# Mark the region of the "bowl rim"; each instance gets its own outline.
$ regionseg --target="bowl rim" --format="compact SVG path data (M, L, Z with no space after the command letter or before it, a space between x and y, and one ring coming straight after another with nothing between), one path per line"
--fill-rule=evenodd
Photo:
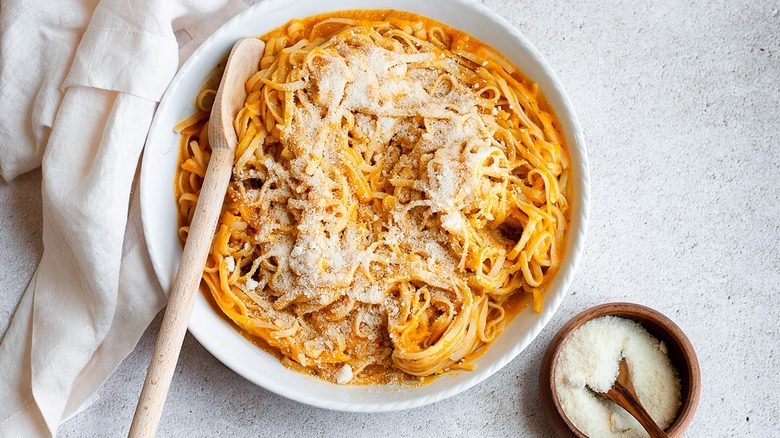
M268 0L251 6L226 22L200 45L175 75L163 97L151 125L141 168L140 189L142 221L146 243L155 273L164 291L168 292L172 279L172 262L163 255L157 238L165 235L153 223L159 207L159 185L150 184L150 174L160 169L153 162L156 157L150 151L155 147L155 140L162 130L171 128L158 115L171 106L176 107L176 102L171 103L170 97L180 87L185 76L192 73L193 66L203 55L228 46L217 38L258 35L262 32L243 34L237 24L263 12L272 13L304 4L326 3L308 16L330 11L357 9L389 9L412 12L441 21L457 29L464 27L419 10L445 7L448 11L468 12L488 22L497 29L493 32L498 36L490 41L477 37L494 47L500 38L509 39L522 49L522 54L536 71L536 76L521 68L526 75L537 83L544 81L547 87L540 87L564 128L566 141L572 165L572 180L577 182L574 187L566 253L561 267L547 292L544 311L534 316L526 333L513 338L512 346L500 355L445 388L428 391L414 391L417 387L401 388L402 392L409 394L393 401L375 401L376 389L367 385L361 399L343 401L312 395L301 389L286 387L274 379L259 377L252 367L233 358L209 330L195 321L201 296L196 297L196 308L189 324L189 331L211 354L238 374L267 390L296 401L325 409L355 412L383 412L401 410L430 404L461 393L493 375L521 353L535 339L550 320L570 289L583 252L588 225L590 189L589 163L583 133L571 102L560 81L543 56L520 31L501 16L474 0L440 0L421 3L415 0L379 0L365 4L357 0L322 2L318 0ZM557 105L550 101L550 95L557 97ZM334 385L319 380L320 385ZM174 153L178 155L178 142ZM512 55L505 53L512 60Z
M671 437L680 437L690 424L693 418L700 399L701 387L701 375L697 355L689 339L677 324L661 312L644 305L627 302L614 302L601 304L585 309L567 321L559 330L550 342L543 358L540 370L540 395L544 411L550 422L560 435L565 435L564 430L577 438L588 438L588 436L579 430L569 419L560 404L555 386L555 371L559 354L563 346L575 331L588 322L604 316L618 316L637 322L650 332L650 330L634 318L650 319L659 325L680 348L684 361L684 365L688 376L686 392L674 421L665 431ZM679 364L674 364L679 375ZM567 428L560 430L562 424ZM651 333L654 337L658 338L657 334Z

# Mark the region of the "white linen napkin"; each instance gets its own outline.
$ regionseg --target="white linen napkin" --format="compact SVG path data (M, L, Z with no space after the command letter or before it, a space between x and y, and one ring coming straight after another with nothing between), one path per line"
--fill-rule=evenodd
M42 165L43 255L0 345L0 437L55 436L58 425L89 403L98 388L132 349L165 300L150 265L143 236L135 178L141 151L156 105L180 63L180 54L188 55L216 27L246 7L242 0L51 0L45 3L21 0L1 0L0 5L0 100L4 109L0 124L0 173L6 181ZM180 48L174 32L192 39Z

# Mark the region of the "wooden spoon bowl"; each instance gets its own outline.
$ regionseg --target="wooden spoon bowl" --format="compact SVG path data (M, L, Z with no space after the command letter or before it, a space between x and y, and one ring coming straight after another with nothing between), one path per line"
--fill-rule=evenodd
M671 437L680 437L692 421L700 396L701 376L697 356L689 340L678 326L663 314L644 306L630 303L610 303L593 307L582 312L567 322L553 338L543 358L540 370L540 393L542 406L549 423L555 431L557 436L587 438L585 434L578 430L567 417L560 404L555 387L555 370L560 349L574 331L590 320L604 316L617 316L632 320L640 324L651 334L666 344L670 360L677 371L681 382L681 405L676 418L665 432Z

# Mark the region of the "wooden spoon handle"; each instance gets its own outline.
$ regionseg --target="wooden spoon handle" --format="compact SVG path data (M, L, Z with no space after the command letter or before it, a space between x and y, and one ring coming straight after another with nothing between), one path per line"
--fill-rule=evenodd
M180 266L176 275L150 364L128 437L153 437L156 432L166 397L176 365L208 254L210 249L226 191L230 178L234 155L232 149L220 148L213 151L207 169L186 243L184 247Z
M623 408L637 420L647 431L651 438L665 438L669 436L657 424L641 404L635 402L635 396L624 386L616 381L612 388L606 394L608 398Z

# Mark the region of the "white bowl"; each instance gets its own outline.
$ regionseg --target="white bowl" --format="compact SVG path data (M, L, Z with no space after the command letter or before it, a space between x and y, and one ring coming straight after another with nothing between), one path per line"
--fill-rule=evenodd
M326 409L359 412L381 412L407 409L435 402L460 393L489 377L521 353L548 323L569 289L583 248L587 222L589 183L589 171L583 136L570 101L552 70L542 56L522 34L508 22L484 6L469 0L272 0L259 3L233 18L206 40L176 74L162 99L150 129L144 154L141 175L141 201L144 230L149 253L157 276L164 290L169 290L180 260L182 248L177 236L177 214L174 203L173 184L178 159L179 137L171 128L194 112L193 100L207 75L239 38L261 35L293 19L339 10L360 9L390 9L403 10L426 16L467 32L501 52L539 86L557 115L567 142L572 164L571 177L574 186L568 247L560 270L547 292L543 312L536 313L529 309L516 316L485 354L476 360L476 370L453 372L419 387L379 386L344 386L333 384L289 370L274 357L249 342L211 308L202 295L198 294L189 326L190 332L220 361L250 381L268 390L297 401Z

